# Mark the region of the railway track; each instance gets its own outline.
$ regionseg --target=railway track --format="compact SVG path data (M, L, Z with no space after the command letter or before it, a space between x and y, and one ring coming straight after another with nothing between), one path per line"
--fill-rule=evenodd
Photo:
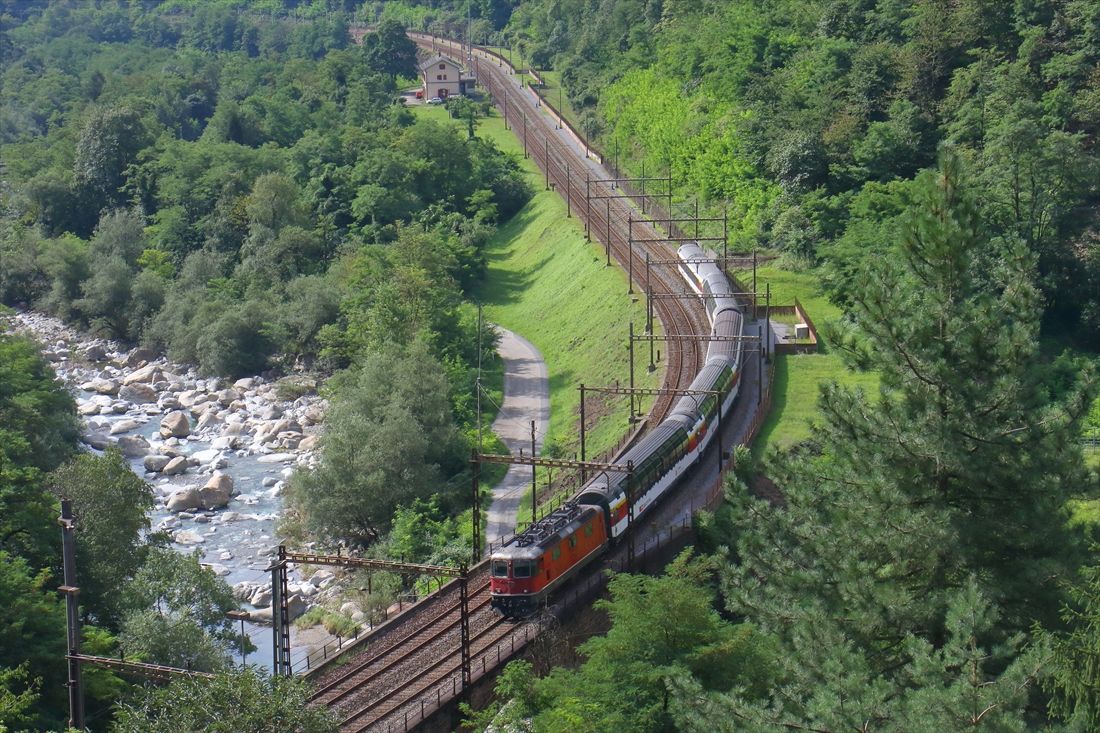
M361 650L343 666L335 667L316 679L317 687L311 698L311 703L332 708L340 718L342 731L357 733L406 729L446 703L462 690L460 609L458 583L454 582L444 588L432 604L426 604L403 622ZM532 624L517 624L504 620L490 608L487 566L483 564L473 570L469 578L470 642L471 671L475 679L492 670L538 632Z
M356 651L343 666L334 667L317 677L312 703L336 709L345 733L408 730L462 691L460 608L458 583L450 583L430 602L410 612L403 622ZM683 281L674 266L656 265L649 268L649 283L644 282L646 254L653 260L675 260L676 250L662 242L631 242L632 238L654 240L662 236L628 198L588 198L621 193L603 180L610 177L567 139L565 131L555 129L554 120L538 109L530 92L517 88L504 68L485 52L476 51L479 82L486 87L511 124L525 117L525 147L557 192L567 198L571 211L588 224L588 231L624 269L632 270L634 289L659 294L684 293ZM474 568L468 581L470 618L470 655L472 680L490 671L537 634L537 626L504 621L490 608L487 563ZM705 311L696 299L654 298L654 312L667 334L709 334ZM706 341L665 341L665 388L687 388L705 361ZM461 47L418 34L409 34L418 45L464 60ZM656 424L671 411L675 397L659 395L649 413L648 424Z

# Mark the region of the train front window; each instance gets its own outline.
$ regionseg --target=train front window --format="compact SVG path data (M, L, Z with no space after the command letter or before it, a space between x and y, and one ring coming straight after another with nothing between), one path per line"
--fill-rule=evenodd
M492 573L493 577L504 578L508 577L508 565L507 561L494 561L492 564Z
M513 563L513 573L515 578L527 578L532 576L534 568L532 563L524 561L517 561Z

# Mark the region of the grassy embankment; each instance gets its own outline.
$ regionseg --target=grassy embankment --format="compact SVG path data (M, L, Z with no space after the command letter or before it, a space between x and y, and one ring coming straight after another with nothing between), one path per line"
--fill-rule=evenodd
M572 457L579 449L578 385L583 382L595 386L628 381L627 345L627 322L644 323L644 301L632 303L626 294L626 275L618 268L605 268L602 246L585 241L580 220L566 218L566 205L558 194L544 190L543 178L532 160L521 160L536 194L520 212L501 227L488 246L489 277L476 296L482 301L486 318L529 339L541 352L548 367L551 409L550 427L544 442L544 454ZM624 397L604 401L598 419L591 407L586 442L588 455L592 457L615 445L627 429L628 403ZM506 131L499 115L477 121L477 135L494 140L499 147L522 157L522 146L511 131ZM651 374L646 371L646 361L639 352L636 358L636 383L640 386L658 386L663 375L661 368ZM444 108L419 105L412 108L417 115L442 121L450 120Z
M838 355L821 340L818 353L799 355L780 355L776 357L775 380L772 389L772 410L762 427L753 448L755 454L760 455L771 446L786 447L810 437L812 423L816 417L819 386L831 380L850 386L872 391L877 388L878 379L875 374L848 371ZM820 292L817 278L812 271L797 272L766 265L757 269L758 287L763 292L766 282L771 284L772 303L776 305L791 305L797 297L819 330L826 323L840 318L842 312ZM751 271L738 276L747 284L751 281Z
M617 269L610 272L601 266L598 252L584 243L581 226L563 226L564 207L558 195L542 191L543 181L532 161L522 161L532 174L532 183L538 193L523 211L503 226L492 246L490 282L485 292L486 311L494 321L513 329L535 343L550 362L549 353L568 351L561 375L578 374L574 383L564 391L552 377L552 411L551 440L563 445L569 453L575 452L576 384L582 376L590 384L609 383L615 376L599 381L586 375L593 373L592 357L606 355L608 343L586 350L566 349L574 320L566 319L559 325L540 321L549 297L557 299L547 286L557 282L570 283L571 271L560 269L556 261L541 262L546 250L581 250L588 246L587 256L561 259L571 265L582 262L602 273L613 276L612 293L621 292L626 279ZM849 372L825 343L817 354L777 357L772 412L761 430L754 450L760 454L768 445L787 446L809 437L811 423L817 411L818 386L830 379L871 390L878 384L875 375ZM795 272L773 266L757 268L759 284L771 282L773 303L786 306L798 298L818 326L840 317L841 312L820 293L816 276L811 272ZM522 148L498 116L478 122L478 134L492 137L503 149L522 154ZM620 434L626 411L623 405L620 417L605 428L606 420L592 432L588 446L613 444ZM566 307L578 314L591 307L592 294L566 301ZM536 269L542 273L537 282L512 285L505 280ZM441 120L450 119L443 108L413 107L417 114ZM516 302L501 302L502 288L524 292ZM589 368L573 367L577 357L592 364ZM625 340L617 334L611 336L616 347ZM558 407L564 399L569 406L567 414ZM641 321L641 304L636 309L635 322ZM625 316L610 320L612 324L623 323Z

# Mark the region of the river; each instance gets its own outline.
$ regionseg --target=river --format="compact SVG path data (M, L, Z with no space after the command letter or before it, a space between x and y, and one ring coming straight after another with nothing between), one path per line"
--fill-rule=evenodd
M42 344L42 352L75 397L84 427L84 441L91 450L102 450L112 443L122 449L134 471L152 486L157 503L149 515L151 531L164 532L179 552L199 552L203 563L234 587L242 608L270 621L270 573L265 571L277 550L276 526L282 510L282 490L295 465L311 466L318 458L315 448L327 402L316 394L316 381L301 375L278 384L257 376L234 381L201 378L194 370L142 349L128 349L112 341L79 333L52 317L24 311L10 318L15 330L28 333ZM292 574L290 592L299 611L338 595L331 573L322 573L309 580ZM270 625L246 623L246 632L258 649L247 662L271 669L272 634ZM293 630L295 651L326 641L316 630L302 633Z

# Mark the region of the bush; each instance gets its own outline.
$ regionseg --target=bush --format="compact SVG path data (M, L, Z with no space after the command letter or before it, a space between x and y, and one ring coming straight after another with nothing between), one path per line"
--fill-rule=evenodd
M361 631L362 625L353 621L348 617L342 614L330 611L318 606L317 605L295 621L295 625L299 628L307 628L318 625L322 625L329 634L345 638L354 637Z

